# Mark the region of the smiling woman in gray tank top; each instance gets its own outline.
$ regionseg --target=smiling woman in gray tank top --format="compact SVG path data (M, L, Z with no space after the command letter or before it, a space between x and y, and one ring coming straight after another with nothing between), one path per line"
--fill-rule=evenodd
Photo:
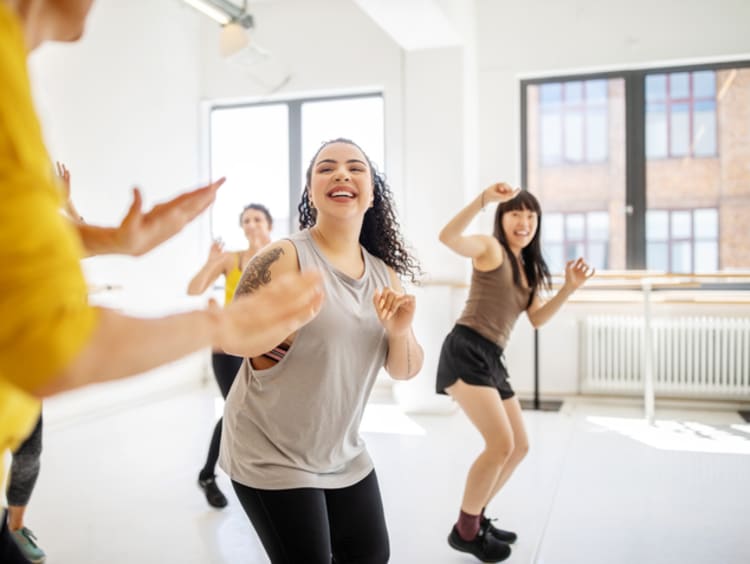
M424 355L411 329L416 299L402 291L399 275L415 277L419 269L402 244L392 206L390 191L363 151L351 141L340 139L324 144L311 162L300 207L300 232L269 246L251 261L240 280L236 295L252 292L263 286L272 284L285 272L316 270L322 275L325 298L318 316L263 356L246 359L226 400L220 460L272 563L330 564L333 558L336 563L380 564L389 560L389 543L375 470L359 432L361 417L374 382L382 366L396 379L412 378L420 369Z

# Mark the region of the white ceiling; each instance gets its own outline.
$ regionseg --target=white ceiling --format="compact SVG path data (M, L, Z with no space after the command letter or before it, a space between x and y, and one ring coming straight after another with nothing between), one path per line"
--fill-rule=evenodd
M461 45L461 37L445 13L434 0L354 0L354 2L398 44L405 50L413 50Z

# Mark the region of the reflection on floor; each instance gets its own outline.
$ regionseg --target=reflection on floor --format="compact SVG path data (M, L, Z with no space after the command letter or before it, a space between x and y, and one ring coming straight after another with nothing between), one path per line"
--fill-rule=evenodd
M735 413L658 411L655 427L645 425L637 408L568 401L560 413L525 412L532 450L504 491L491 505L488 514L499 517L498 526L518 531L520 537L508 562L549 564L700 563L740 564L750 562L747 517L750 494L750 427ZM215 418L215 389L211 387L93 417L70 417L61 401L47 407L41 476L26 518L48 555L48 564L127 563L177 563L181 564L260 563L268 562L223 473L218 479L231 504L223 511L209 509L195 483ZM468 564L476 560L450 550L445 539L457 514L465 473L482 444L462 413L438 416L406 416L394 405L370 405L362 428L377 467L386 508L394 564Z

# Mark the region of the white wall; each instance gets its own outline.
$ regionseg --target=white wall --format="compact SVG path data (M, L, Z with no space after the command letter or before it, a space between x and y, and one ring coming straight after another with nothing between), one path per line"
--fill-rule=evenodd
M100 0L94 4L84 39L72 45L51 44L44 46L30 58L35 96L52 159L64 161L72 171L73 197L81 213L90 223L115 224L123 217L131 201L130 186L137 185L143 189L146 208L198 183L199 116L198 111L199 84L197 26L201 18L175 0L129 0ZM189 274L204 257L206 246L200 238L202 228L199 222L154 252L142 258L108 257L85 259L85 269L92 284L120 284L123 290L93 296L94 301L137 314L151 315L174 311L191 305L184 294ZM139 395L201 376L207 354L193 356L155 378L144 378L134 386L129 383L108 384L71 394L80 402L101 405L105 397L122 399L125 394Z
M125 3L114 0L101 0L95 3L84 39L74 45L46 45L31 58L37 104L41 114L52 159L63 160L72 171L73 197L84 218L94 223L116 224L123 217L131 201L130 187L141 186L148 207L198 183L198 111L199 75L195 62L199 51L194 39L199 19L174 1L135 0ZM195 235L193 227L155 252L139 259L99 258L86 260L86 268L94 282L123 284L128 306L135 308L167 307L184 302L186 263L180 258L194 253Z

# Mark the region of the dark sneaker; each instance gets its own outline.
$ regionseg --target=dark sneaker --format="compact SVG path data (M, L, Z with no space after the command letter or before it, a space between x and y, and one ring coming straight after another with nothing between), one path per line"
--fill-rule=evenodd
M511 553L511 549L509 545L496 539L489 535L485 535L481 528L478 534L472 541L467 541L463 540L454 526L448 538L448 542L451 547L459 551L472 554L483 562L499 562L504 560L509 557Z
M484 534L488 534L501 541L508 544L513 544L517 539L517 535L515 532L499 529L492 525L493 520L486 517L482 517L480 523L480 530L484 531Z
M226 498L219 488L215 480L215 476L212 476L204 480L199 478L198 483L201 488L204 492L209 505L216 508L222 508L227 506L228 502Z

